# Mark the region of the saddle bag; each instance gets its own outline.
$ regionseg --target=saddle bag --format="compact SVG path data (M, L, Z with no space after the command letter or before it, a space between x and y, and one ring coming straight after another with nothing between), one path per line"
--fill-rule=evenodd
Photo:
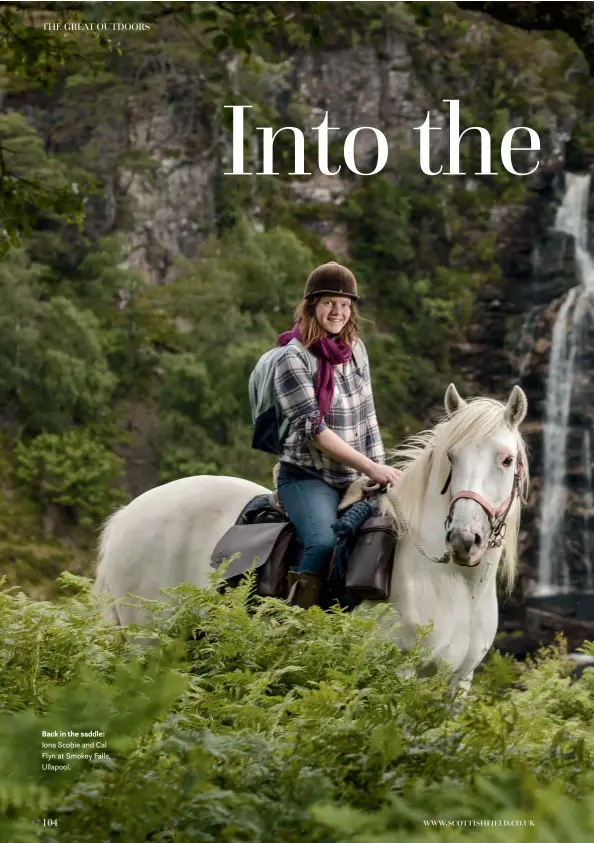
M345 589L363 599L376 600L388 599L397 537L392 518L388 516L375 516L367 519L360 528L348 558Z
M223 575L230 587L236 587L241 581L242 577L254 567L256 572L257 582L256 592L259 596L286 599L288 592L289 551L295 535L294 526L287 521L273 523L259 523L234 525L225 533L216 546L211 557L211 567L218 571L224 560L232 558L236 554L241 554L230 563Z

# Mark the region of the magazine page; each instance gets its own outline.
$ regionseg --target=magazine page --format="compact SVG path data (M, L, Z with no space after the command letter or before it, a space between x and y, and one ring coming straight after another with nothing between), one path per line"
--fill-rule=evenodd
M499 843L591 842L594 835L594 50L593 3L453 2L4 2L0 9L0 840L10 843L407 843L469 839Z

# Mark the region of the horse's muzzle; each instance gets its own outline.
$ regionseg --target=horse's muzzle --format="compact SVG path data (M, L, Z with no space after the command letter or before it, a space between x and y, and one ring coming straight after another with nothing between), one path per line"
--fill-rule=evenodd
M474 561L467 560L461 559L455 556L450 557L454 563L461 567L472 568L476 567L481 563L482 556L480 556Z
M452 561L461 566L466 567L474 567L480 563L484 551L482 534L466 529L449 529L446 535L446 543L451 555Z

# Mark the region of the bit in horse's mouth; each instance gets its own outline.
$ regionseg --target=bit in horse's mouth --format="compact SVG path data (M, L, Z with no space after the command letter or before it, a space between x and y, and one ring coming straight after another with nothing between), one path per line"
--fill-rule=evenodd
M473 568L479 565L482 557L478 558L475 562L470 562L466 560L459 559L452 555L450 558L456 564L461 567Z

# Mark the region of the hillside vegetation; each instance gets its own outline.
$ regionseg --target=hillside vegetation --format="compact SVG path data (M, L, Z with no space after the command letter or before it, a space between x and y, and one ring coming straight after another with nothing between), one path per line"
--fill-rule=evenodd
M269 599L248 603L249 583L225 595L185 586L172 591L179 604L166 620L156 605L150 631L156 643L144 653L127 645L114 628L106 627L88 594L89 580L66 575L60 583L67 592L56 604L34 601L6 590L0 593L0 802L2 839L16 843L94 843L98 840L165 843L229 841L355 843L476 840L494 842L549 843L552 839L588 843L594 831L594 669L572 682L562 646L543 652L536 662L522 665L495 654L480 674L464 704L447 696L448 671L423 680L410 675L423 650L406 655L378 634L372 613L367 617L299 610ZM53 760L71 769L42 771L42 732L104 732L106 745L94 760Z
M53 579L59 570L88 571L101 519L122 501L154 484L198 473L224 473L269 483L272 460L251 450L247 379L256 359L289 327L308 272L318 263L335 257L315 232L323 221L343 226L348 234L349 262L359 277L378 413L387 446L420 429L451 378L451 345L463 340L477 289L500 278L499 256L504 228L517 225L529 195L525 182L505 174L471 184L464 178L430 179L419 171L417 152L398 142L385 172L369 180L348 175L344 203L296 202L287 177L219 178L208 200L214 210L210 225L194 234L203 245L193 260L155 252L155 262L177 260L174 283L154 285L134 266L127 249L136 211L131 184L152 186L165 164L139 143L125 142L137 117L163 100L181 113L200 114L195 130L174 139L169 161L215 160L222 173L230 136L223 105L237 98L253 104L252 125L309 125L309 106L294 96L288 104L275 100L275 80L292 56L324 48L329 61L356 45L369 45L379 53L392 34L407 39L411 75L426 108L443 107L443 98L460 96L464 123L488 127L496 147L511 122L519 120L548 136L552 122L578 121L592 108L584 62L570 39L509 30L458 10L454 4L296 3L289 18L282 3L182 4L113 4L113 19L150 21L150 31L63 37L35 29L42 14L4 5L0 22L4 47L4 110L0 117L0 146L3 158L1 208L7 220L0 271L0 570L32 594L54 595ZM101 19L99 3L71 15ZM463 150L469 168L480 151L472 141ZM586 119L578 135L584 149L592 143ZM292 160L290 147L279 144L280 163ZM43 4L55 16L56 4Z
M149 31L68 35L40 29L40 22L58 17L61 3L1 5L3 111L0 115L0 537L0 763L0 839L15 843L240 843L391 843L472 839L487 843L589 843L594 834L594 669L575 681L562 644L521 665L493 653L465 701L450 699L447 670L420 680L414 672L423 650L406 655L378 634L374 617L299 610L274 601L249 599L249 583L226 595L181 586L172 613L153 603L152 648L133 647L103 621L88 580L99 524L111 510L149 486L195 473L235 474L268 484L273 460L251 451L247 380L256 359L289 326L307 274L316 263L335 258L320 235L331 224L345 232L349 262L360 282L377 407L387 447L420 428L452 376L452 347L463 339L480 286L499 282L508 229L519 228L531 193L527 183L503 174L495 180L433 179L422 176L405 131L391 138L393 153L384 173L370 180L347 175L341 202L297 202L289 178L218 179L200 199L213 213L190 231L186 258L153 241L150 272L141 271L130 252L142 189L151 190L175 163L208 161L223 173L230 137L223 104L251 102L250 125L311 125L311 103L276 85L296 57L317 53L327 62L341 61L361 44L384 56L392 38L405 39L412 87L423 110L443 109L443 99L459 97L464 124L488 127L495 149L509 125L526 124L540 131L550 152L561 128L572 127L571 158L579 166L594 149L591 81L581 54L567 36L514 31L445 3L292 3L241 3L73 3L70 21L112 20L150 23ZM164 104L187 127L159 157L141 141L142 115ZM93 759L43 758L77 752L56 745L77 740L84 731ZM480 151L469 141L462 155L471 173ZM282 142L277 153L284 173L293 151ZM149 283L162 272L169 283Z

